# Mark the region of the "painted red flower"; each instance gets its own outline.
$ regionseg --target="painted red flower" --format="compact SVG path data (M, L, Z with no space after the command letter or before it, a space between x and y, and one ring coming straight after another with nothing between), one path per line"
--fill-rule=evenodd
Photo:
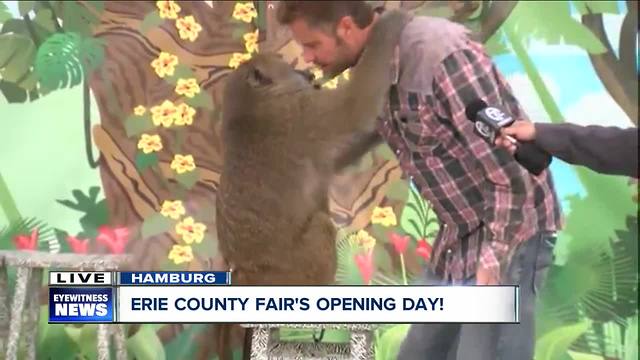
M424 258L424 260L429 260L430 256L431 256L432 248L430 244L424 239L420 239L417 243L416 253L420 256Z
M410 236L408 235L403 236L394 232L393 232L389 234L390 241L391 241L395 249L398 254L404 254L407 248L410 238Z
M78 237L70 236L71 235L67 236L67 241L69 244L73 252L76 253L84 254L88 253L88 249L89 241L88 239L83 239L83 240L76 238Z
M37 246L39 233L37 228L34 228L30 235L17 235L14 239L14 244L18 250L37 250Z
M364 254L359 254L355 256L355 261L358 268L360 272L362 278L365 284L369 284L373 275L374 269L373 256L373 252L371 251Z
M100 226L98 229L99 234L96 238L97 242L107 247L112 254L123 254L125 251L125 247L128 241L129 231L126 227L118 227L114 228L107 226Z

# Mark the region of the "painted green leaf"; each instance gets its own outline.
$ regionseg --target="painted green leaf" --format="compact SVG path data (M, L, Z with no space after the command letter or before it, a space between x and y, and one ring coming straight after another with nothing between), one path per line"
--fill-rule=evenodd
M383 333L377 340L375 346L375 360L387 360L396 359L402 342L406 336L410 326L406 324L399 324L401 325L396 325L385 331Z
M569 202L572 210L566 221L565 231L574 239L569 246L571 252L578 253L585 251L589 252L593 249L607 249L610 255L610 240L617 238L616 231L627 229L626 218L637 213L637 206L633 201L633 188L627 184L626 178L599 174L582 167L575 167L578 176L587 193L586 197L570 197Z
M535 358L538 360L554 360L559 359L562 355L566 354L571 344L590 328L591 322L589 319L578 323L554 329L547 333L542 335L536 342L535 351Z
M577 19L571 16L571 8L569 2L565 1L544 2L536 1L519 1L503 25L512 29L518 40L525 44L534 39L543 41L549 44L563 44L576 45L593 54L599 54L606 51L603 45L593 33Z
M36 12L36 15L33 21L40 26L50 32L55 32L55 27L52 15L52 11L50 9L42 8Z
M29 12L34 9L35 1L29 1L21 0L19 1L18 2L18 7L20 16L23 16Z
M340 239L337 245L338 261L338 265L336 275L336 283L343 285L351 285L364 284L358 268L355 262L354 257L358 252L356 247L351 245L346 236L345 238Z
M185 324L185 328L175 337L169 342L164 345L165 355L167 359L192 359L196 358L197 347L193 345L194 340L210 326L210 324Z
M198 169L189 172L187 172L180 174L176 174L176 181L181 184L184 188L189 189L193 188L194 185L198 182L200 174Z
M20 82L19 87L27 91L30 91L35 90L38 82L38 76L35 72L31 71L32 72L29 72L25 79Z
M28 100L28 92L17 85L11 82L3 81L5 80L0 80L0 90L6 99L8 103L22 103Z
M50 37L39 47L36 58L35 65L35 70L40 79L41 87L51 90L76 86L91 72L101 65L104 58L104 44L102 40L93 38L84 37L75 33L56 33Z
M25 80L30 71L30 67L35 57L36 51L35 46L30 37L20 34L9 34L5 33L0 35L0 76L4 81L16 83L20 80Z
M129 354L139 360L164 360L166 357L163 345L152 325L147 324L143 324L137 333L133 336L127 339L126 346Z
M127 137L137 136L143 133L148 132L156 128L155 127L152 121L150 114L148 113L142 116L131 115L125 119L125 129Z
M388 198L397 200L406 201L409 194L409 182L403 179L399 179L390 184L385 193Z
M153 152L153 153L146 154L141 151L138 151L136 155L136 168L140 171L142 171L149 167L154 166L159 163L158 162L158 158L157 153Z
M374 152L379 156L386 160L396 160L397 158L396 156L390 147L386 144L381 144L374 149Z
M246 26L239 26L235 28L232 33L232 38L235 40L241 39L245 33L246 34L249 31Z
M165 77L166 81L173 85L177 84L177 83L179 79L193 78L196 76L195 75L193 71L189 66L182 64L178 64L175 68L173 76L169 76Z
M201 91L192 98L185 97L184 99L186 103L192 107L197 108L201 107L209 110L213 110L214 106L212 96L207 92Z
M9 10L7 6L4 2L0 1L0 24L2 24L9 19L13 18L13 17Z
M485 44L485 48L488 53L492 56L497 56L511 53L511 50L506 43L504 36L504 31L500 29L489 38Z
M159 213L154 213L154 214L144 219L141 232L142 232L142 238L146 239L153 236L164 233L172 229L175 225L176 221L166 217Z
M205 257L212 257L218 254L218 241L216 232L215 228L207 228L205 235L202 242L198 244L193 244L193 253Z
M616 1L604 1L600 0L594 1L585 1L573 0L572 3L580 15L585 15L590 13L599 14L619 14L618 5Z
M39 353L46 354L52 359L68 360L72 360L76 358L76 354L79 349L75 341L70 337L65 329L65 324L48 324L48 306L40 306L40 318L39 316L37 347Z
M156 27L160 25L165 21L160 17L159 12L154 10L147 14L143 20L140 26L140 31L144 34L145 34L152 28Z
M62 14L63 18L63 28L65 32L71 32L80 34L86 36L92 36L93 30L93 26L99 24L100 20L99 14L104 10L104 1L93 1L80 4L75 1L64 1Z
M92 359L97 358L97 324L85 324L82 328L79 339L79 345L81 353L87 358Z

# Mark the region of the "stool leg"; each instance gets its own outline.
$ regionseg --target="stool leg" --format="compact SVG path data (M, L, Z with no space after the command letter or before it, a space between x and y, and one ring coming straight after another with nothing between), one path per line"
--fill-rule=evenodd
M373 346L372 337L370 332L352 331L350 339L351 357L352 359L369 360L374 358L374 351Z
M250 359L263 360L268 359L268 348L270 337L270 328L257 327L252 329L253 334L251 342L251 350Z
M8 301L10 297L8 283L8 277L6 267L0 258L0 355L4 353L6 347L6 343L8 338L10 318L9 313Z
M30 268L18 267L16 275L16 287L14 292L11 310L11 314L8 339L6 347L6 360L13 360L17 359L18 345L22 322L22 318L27 292L27 285L29 281L31 270Z
M98 356L98 360L110 360L109 347L109 337L110 335L108 329L108 324L97 324L97 338L98 342L97 344Z
M27 354L26 359L31 360L35 360L36 358L37 333L38 329L40 312L40 291L42 284L43 270L40 268L34 268L32 271L27 290L26 318L24 326L25 342L27 346Z
M123 326L119 324L114 324L113 327L114 332L113 336L116 349L116 360L127 360L126 343L125 335Z

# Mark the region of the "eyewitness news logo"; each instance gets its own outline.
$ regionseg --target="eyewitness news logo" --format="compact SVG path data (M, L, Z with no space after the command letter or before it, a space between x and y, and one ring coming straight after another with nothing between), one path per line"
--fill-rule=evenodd
M60 287L49 288L49 323L110 323L115 321L115 308L116 296L114 288L82 288Z

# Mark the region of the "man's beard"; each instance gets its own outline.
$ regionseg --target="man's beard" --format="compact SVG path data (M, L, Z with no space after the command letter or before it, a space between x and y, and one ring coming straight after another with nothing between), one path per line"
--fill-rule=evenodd
M347 69L355 65L355 62L351 60L349 55L349 51L346 45L340 38L337 38L336 44L337 48L336 60L333 64L329 64L327 67L323 68L323 74L326 79L331 79L339 75Z

